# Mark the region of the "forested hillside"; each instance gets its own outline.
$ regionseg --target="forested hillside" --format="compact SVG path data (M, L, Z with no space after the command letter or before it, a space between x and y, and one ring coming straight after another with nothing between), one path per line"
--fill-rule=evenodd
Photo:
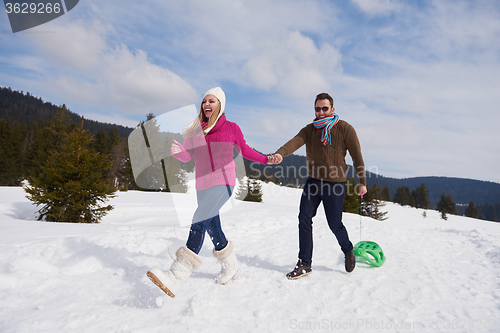
M0 186L19 186L23 180L29 179L30 176L41 176L41 167L47 160L51 153L59 149L64 137L77 127L85 129L94 136L90 147L97 152L108 157L113 163L108 176L119 189L136 188L132 178L132 174L128 157L127 138L132 129L121 126L101 123L86 119L66 109L65 105L59 107L32 96L28 93L14 91L9 88L0 88Z
M26 94L7 88L0 87L0 119L3 118L12 123L18 123L28 125L33 122L37 123L49 121L56 113L58 107L49 102L45 102L40 98L36 98L27 92ZM83 127L92 134L95 134L102 130L109 132L113 127L119 135L124 138L128 136L133 129L119 125L109 124L87 119L69 110L70 117L73 123L77 124L81 124L83 119Z

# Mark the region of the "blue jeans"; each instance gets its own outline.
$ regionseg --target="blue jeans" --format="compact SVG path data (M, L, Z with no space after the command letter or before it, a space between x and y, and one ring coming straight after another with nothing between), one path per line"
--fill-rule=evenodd
M225 185L217 185L205 190L198 190L197 195L198 207L194 214L186 246L192 251L197 254L199 253L203 244L205 235L205 230L209 234L216 250L222 250L227 244L227 240L221 228L219 213L219 211L222 207L229 199L235 186Z
M342 215L346 186L346 182L328 182L319 180L309 177L304 186L300 204L299 221L299 253L298 257L307 265L311 265L312 261L313 245L312 219L316 214L318 207L322 201L329 227L336 237L341 249L345 253L349 252L354 248L349 239L347 231L342 222Z

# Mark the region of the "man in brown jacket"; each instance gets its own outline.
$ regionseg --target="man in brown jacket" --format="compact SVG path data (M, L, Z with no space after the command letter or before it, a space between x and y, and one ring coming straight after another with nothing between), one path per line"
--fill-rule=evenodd
M284 156L288 156L305 144L307 158L308 178L304 186L300 204L299 223L299 259L293 271L287 274L287 279L297 279L312 272L311 268L313 247L312 219L316 214L319 205L322 201L329 226L345 255L345 270L350 273L355 267L355 258L352 244L349 239L347 231L342 222L342 215L348 169L345 159L347 150L352 158L356 173L360 182L359 194L364 195L367 191L366 185L365 168L357 135L353 127L348 123L342 120L334 113L333 100L329 94L322 93L316 96L315 105L315 120L300 130L297 135L276 151L273 157L279 164Z

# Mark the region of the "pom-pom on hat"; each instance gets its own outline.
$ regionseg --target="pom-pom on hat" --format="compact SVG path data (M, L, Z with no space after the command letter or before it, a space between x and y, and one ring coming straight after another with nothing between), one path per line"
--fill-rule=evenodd
M203 99L208 95L212 95L216 97L219 101L220 102L221 110L219 116L223 113L224 113L226 100L224 91L219 87L215 87L207 91L204 95L202 99Z

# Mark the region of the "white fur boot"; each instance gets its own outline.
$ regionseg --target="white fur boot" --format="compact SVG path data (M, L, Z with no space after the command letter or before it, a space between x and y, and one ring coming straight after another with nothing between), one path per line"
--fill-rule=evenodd
M219 262L222 266L221 270L217 277L217 282L223 285L225 284L234 277L238 270L238 262L235 254L234 253L234 249L233 244L230 240L226 246L226 247L219 251L213 250L213 255Z
M155 267L148 271L147 275L153 283L154 283L168 295L173 298L177 293L181 286L181 280L187 279L191 274L193 269L198 269L202 262L198 255L185 246L183 246L177 250L176 254L177 258L171 266L170 270L166 273Z

